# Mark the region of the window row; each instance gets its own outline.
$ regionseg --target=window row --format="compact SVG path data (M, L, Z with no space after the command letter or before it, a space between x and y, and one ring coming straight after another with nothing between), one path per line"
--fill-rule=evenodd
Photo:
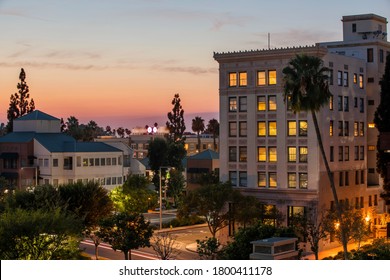
M338 136L350 136L349 127L349 121L338 121ZM364 122L354 122L354 129L353 136L357 137L360 136L364 136L365 132L365 126ZM332 120L330 120L329 125L329 136L333 136L334 134L334 121Z
M349 111L350 104L349 100L349 96L344 96L341 95L337 96L337 107L338 111L350 112ZM354 108L359 108L359 112L362 113L364 113L365 106L364 102L365 104L364 98L362 98L354 97ZM333 110L333 96L330 97L329 106L330 110Z
M71 184L76 183L74 182L87 184L89 182L96 182L102 185L119 185L123 184L123 177L107 177L103 178L98 178L86 179L88 178L82 179L78 179L76 180L72 179L68 179L68 183ZM53 179L53 186L58 186L59 184L59 179ZM45 179L45 184L49 184L49 179Z
M308 173L302 173L288 172L287 175L287 183L288 188L292 188L307 189L308 187ZM257 185L260 188L277 188L277 172L258 172ZM247 171L229 171L229 180L234 187L247 187Z
M269 95L267 96L258 96L257 103L257 110L260 111L275 111L277 110L277 106L276 95ZM235 97L229 97L229 112L247 112L247 98L246 96L242 96L238 97L234 96Z
M345 71L337 71L337 85L340 86L348 87L349 85L349 72ZM358 84L359 88L362 89L364 88L364 75L362 74L353 73L353 84ZM333 70L330 70L330 77L329 77L331 86L333 83Z
M267 137L265 136L273 137L277 137L277 121L258 121L257 128L257 135L260 137ZM308 130L308 125L306 120L302 120L298 121L288 121L287 136L307 136ZM238 122L234 121L229 123L229 137L246 137L248 129L246 121L240 121Z
M257 75L256 84L257 86L276 85L277 83L277 74L276 70L259 70L261 71L257 71ZM239 72L230 72L228 76L229 87L246 87L248 84L248 75L246 71L243 71Z
M82 158L81 156L77 156L76 161L77 167L81 167L81 166L85 167L100 166L111 166L122 165L122 156L117 157L93 158ZM68 170L72 170L73 168L73 157L67 157L65 158L64 159L64 169ZM49 167L49 160L47 159L39 159L37 164L41 167ZM57 158L53 158L52 163L52 167L59 167L59 159Z
M349 146L338 146L338 161L349 161L350 155L350 151ZM364 146L354 146L354 159L355 161L360 160L364 160L365 154L365 150ZM330 146L330 151L329 158L330 162L334 162L335 160L335 148L334 146Z

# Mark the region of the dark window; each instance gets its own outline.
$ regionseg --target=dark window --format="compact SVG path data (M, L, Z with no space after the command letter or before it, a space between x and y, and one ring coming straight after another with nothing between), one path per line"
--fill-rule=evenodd
M353 23L352 26L352 32L355 33L356 33L357 29L356 31L356 23Z
M373 48L368 48L367 51L367 62L374 62L374 55Z

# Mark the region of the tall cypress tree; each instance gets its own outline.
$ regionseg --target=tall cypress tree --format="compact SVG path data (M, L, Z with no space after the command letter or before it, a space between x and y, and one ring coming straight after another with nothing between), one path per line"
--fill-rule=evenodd
M18 92L12 95L11 94L9 108L7 112L8 123L7 126L7 132L13 132L13 121L18 118L35 110L35 104L33 99L29 100L30 96L29 92L29 88L26 82L26 73L22 67L19 77L20 81L17 85Z
M379 133L378 141L377 146L377 170L383 179L384 185L383 184L384 191L381 195L388 205L390 204L390 178L387 170L390 163L390 154L381 149L380 144L380 140L381 134L385 132L390 133L390 72L390 54L387 56L385 70L384 74L381 81L380 80L381 90L380 95L381 99L380 103L375 113L374 121Z
M183 144L185 139L183 136L184 133L186 128L184 118L184 111L181 105L181 100L179 96L179 94L175 94L175 95L172 101L173 108L171 112L168 113L168 120L166 124L166 125L169 130L169 138L174 142L183 142Z

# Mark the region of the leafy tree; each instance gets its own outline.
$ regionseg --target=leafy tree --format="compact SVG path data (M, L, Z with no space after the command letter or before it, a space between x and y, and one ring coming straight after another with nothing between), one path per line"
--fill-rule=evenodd
M9 108L7 112L7 116L8 120L7 129L8 133L13 131L13 121L18 118L35 110L35 104L33 99L30 100L29 88L26 82L26 73L22 67L19 76L20 81L17 85L18 93L11 95L10 100Z
M180 253L180 244L176 241L176 237L172 236L173 235L167 232L163 232L161 233L155 234L152 238L152 243L151 245L157 257L162 260L168 260L175 259Z
M234 192L230 184L226 183L219 183L216 184L204 185L199 188L198 189L188 193L185 199L184 206L186 214L194 213L200 216L204 216L211 234L214 238L217 232L227 226L230 215L228 207L228 203L232 201Z
M61 199L66 206L66 210L72 213L78 217L83 221L83 225L87 228L92 227L92 228L97 226L100 220L110 215L113 209L113 204L108 195L108 191L96 182L89 182L85 184L80 182L69 184L59 186L58 190Z
M139 175L129 175L124 185L116 187L115 189L110 192L110 197L113 202L115 210L120 212L139 213L144 213L150 208L157 204L157 196L155 192L148 189L149 181L145 176Z
M386 204L390 204L390 180L388 172L389 165L390 159L390 154L385 152L380 146L380 141L381 133L385 132L390 133L390 121L389 123L390 115L390 54L387 56L385 70L384 74L380 82L381 88L380 96L381 100L377 108L375 113L374 122L379 132L379 135L377 147L377 170L383 179L383 188L384 190L381 196L386 202Z
M215 119L211 119L207 125L207 127L205 131L206 133L214 135L213 136L213 147L215 151L217 150L217 146L216 139L219 135L219 122Z
M238 202L234 206L234 220L240 223L240 225L244 228L251 225L256 224L258 220L262 213L261 203L256 197L252 196L245 196L238 193L234 200Z
M198 145L197 143L198 151L201 152L201 144L200 133L204 132L205 128L204 119L198 116L196 116L192 121L192 129L196 134L197 132L197 137Z
M150 247L150 238L152 237L153 231L150 225L150 222L146 222L144 216L140 214L117 213L109 218L105 219L101 222L99 235L103 240L111 245L113 250L115 251L119 250L123 252L125 260L131 259L131 250L141 247Z
M168 165L167 161L168 153L168 144L166 140L162 138L155 138L149 142L148 153L149 163L150 167L153 172L154 175L152 180L155 186L158 187L159 185L159 171L160 167Z
M335 211L330 210L325 217L324 221L323 221L326 232L335 236L339 240L346 238L347 242L353 240L356 242L360 243L363 239L368 237L370 233L370 226L366 221L361 210L352 207L344 206L342 210L342 214L341 218L343 223L340 222L340 218Z
M184 142L184 140L183 135L186 129L184 118L184 111L181 104L181 100L179 96L179 94L175 94L172 103L173 106L172 111L167 114L168 118L166 125L169 130L169 139L174 142Z
M41 209L37 210L27 210L18 208L16 209L8 209L0 215L0 259L20 259L39 260L62 259L77 259L79 254L78 245L78 235L81 231L81 223L79 219L67 214L60 209L49 211Z
M341 225L341 240L346 259L348 258L347 251L347 237L343 232L344 227L342 217L342 210L338 198L333 176L327 159L316 114L324 106L328 104L331 94L329 90L328 79L329 68L323 67L323 62L320 58L313 56L309 56L305 54L300 54L290 60L289 65L283 69L284 79L284 100L290 104L293 111L296 113L303 111L310 112L312 117L316 133L318 144L326 169L330 184L331 189L333 196L337 214Z
M69 134L71 136L77 140L81 140L82 138L82 129L80 128L80 124L78 119L74 116L71 116L67 119L65 133Z
M181 171L180 171L176 169L172 169L168 172L170 173L170 177L168 181L168 187L167 192L168 196L173 198L175 206L177 206L183 194L185 186L185 180L184 176Z
M173 142L169 140L168 141L167 154L167 158L166 160L167 166L175 168L176 170L183 171L184 169L182 161L186 156L186 150L184 146L184 142Z
M207 238L204 240L196 240L197 246L197 250L196 250L201 260L202 259L210 260L214 260L216 259L221 245L217 238L213 237L211 238Z
M277 230L274 226L262 224L263 223L259 222L254 225L249 227L244 228L240 228L234 235L233 240L224 247L219 254L219 258L224 259L244 260L248 260L251 253L252 253L253 247L250 242L257 240L268 238L278 235Z
M298 236L302 236L301 240L306 240L309 242L311 251L314 253L316 261L319 257L319 244L321 240L327 237L326 229L324 223L324 217L319 218L317 212L312 210L311 208L312 212L305 216L301 215L295 215L292 221L294 229L297 233Z

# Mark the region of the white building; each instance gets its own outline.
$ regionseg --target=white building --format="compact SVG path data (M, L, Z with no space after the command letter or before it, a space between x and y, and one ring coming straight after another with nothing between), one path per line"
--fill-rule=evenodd
M380 226L381 220L373 213L380 214L386 211L384 203L380 197L381 189L379 177L375 170L377 132L373 124L373 116L379 101L380 88L378 83L384 72L386 54L390 52L390 44L387 40L387 19L376 15L343 16L344 39L340 42L318 43L312 46L222 53L214 53L214 58L219 64L220 128L220 180L225 181L229 180L245 194L255 196L267 206L277 208L284 216L286 226L293 214L307 212L309 208L320 211L333 207L333 198L324 164L320 154L311 115L304 113L295 114L288 109L283 99L282 71L296 54L304 53L320 57L331 70L330 90L333 95L329 105L317 115L330 168L333 172L339 198L342 202L362 209L375 225Z
M13 180L16 185L22 188L35 183L57 185L71 183L79 181L85 182L92 181L98 181L106 188L110 189L123 184L124 177L123 158L123 151L119 149L104 143L94 142L78 142L70 136L60 132L60 119L51 116L37 110L18 119L14 120L14 132L8 134L0 138L0 146L1 156L3 163L0 168L2 176L9 177Z

